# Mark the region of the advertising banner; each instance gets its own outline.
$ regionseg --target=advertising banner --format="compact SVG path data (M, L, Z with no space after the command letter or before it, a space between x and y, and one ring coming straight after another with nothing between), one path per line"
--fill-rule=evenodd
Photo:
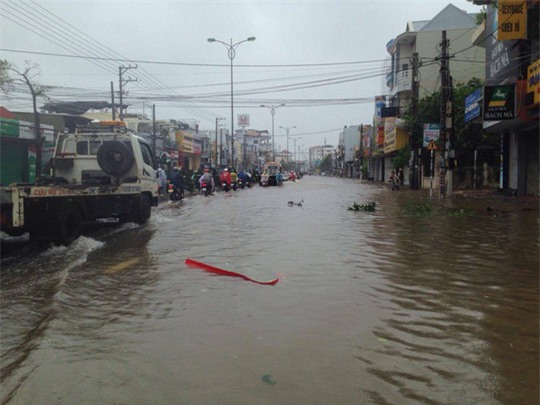
M250 124L250 118L249 114L239 114L238 117L238 126L243 127L249 126Z
M434 142L438 141L440 134L440 125L435 123L427 123L429 124L424 124L423 135L423 147L428 147L431 141L435 141Z

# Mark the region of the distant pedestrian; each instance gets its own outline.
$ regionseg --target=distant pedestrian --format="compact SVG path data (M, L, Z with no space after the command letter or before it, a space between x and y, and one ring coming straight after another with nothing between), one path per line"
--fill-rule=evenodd
M167 181L167 176L165 172L161 166L159 166L157 171L158 191L159 195L162 196L166 193Z
M404 175L403 168L400 167L398 170L399 185L400 184L402 187L404 184Z
M397 190L399 190L399 183L400 181L398 176L394 169L392 170L388 180L392 191Z

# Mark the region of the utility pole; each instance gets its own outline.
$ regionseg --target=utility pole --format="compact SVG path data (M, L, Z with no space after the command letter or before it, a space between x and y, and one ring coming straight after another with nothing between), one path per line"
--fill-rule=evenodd
M113 81L110 82L111 88L111 92L112 110L112 118L113 122L116 118L115 109L115 104L114 89L114 85Z
M360 124L360 149L359 147L360 153L360 180L363 180L363 158L364 154L363 145L363 124Z
M290 129L292 129L296 128L296 126L286 127L281 126L279 127L286 130L287 144L287 163L289 163L289 133Z
M442 30L441 53L441 65L440 69L441 85L440 112L440 141L441 151L439 177L439 195L442 199L446 194L445 184L446 170L446 152L447 130L447 118L449 99L449 93L448 89L449 83L448 52L448 41L446 37L446 31Z
M152 145L154 157L155 158L157 157L156 142L156 128L155 109L155 104L153 104L152 107L152 112L153 126L153 130Z
M219 157L219 165L221 165L223 160L223 128L221 128L220 131L220 141L219 152L220 150Z
M136 69L137 65L133 66L129 65L130 66L119 66L119 93L120 111L119 116L121 121L123 121L123 91L124 85L128 83L129 82L135 82L137 81L136 77L135 79L129 77L125 80L123 79L123 75L127 70L132 69Z
M410 166L409 181L411 190L420 188L420 180L419 182L421 152L422 144L417 142L419 138L418 130L419 132L418 114L419 83L418 80L418 54L416 51L412 56L412 97L411 112L412 120L410 128L410 141L411 153Z

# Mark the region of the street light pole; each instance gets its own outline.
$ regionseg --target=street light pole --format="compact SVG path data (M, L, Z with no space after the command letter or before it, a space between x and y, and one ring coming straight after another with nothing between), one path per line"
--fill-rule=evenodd
M233 61L235 57L236 52L236 48L242 43L249 41L253 41L257 38L253 37L249 37L246 39L233 44L232 37L229 44L225 42L214 38L208 38L207 41L211 43L216 42L223 44L227 48L228 52L228 56L230 60L230 70L231 92L231 166L235 167L234 166L234 100L233 93L234 95L233 86Z
M218 147L217 138L219 121L225 120L225 118L218 117L214 120L216 120L215 131L215 151L216 149L215 159L216 167L220 166L219 165L218 160ZM211 151L210 158L210 165L212 168L212 153Z
M289 133L290 129L292 129L296 128L296 126L286 127L281 126L279 127L286 130L287 142L287 163L289 163Z
M260 105L260 107L270 108L272 119L272 161L276 162L275 161L275 152L274 133L274 123L275 109L279 108L280 107L285 106L285 102L276 106L274 105L266 106L268 105Z

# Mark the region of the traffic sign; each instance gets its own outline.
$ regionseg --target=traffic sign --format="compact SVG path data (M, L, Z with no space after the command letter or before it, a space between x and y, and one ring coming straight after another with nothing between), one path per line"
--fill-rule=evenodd
M428 145L427 148L429 150L437 150L438 148L434 140L431 140Z

